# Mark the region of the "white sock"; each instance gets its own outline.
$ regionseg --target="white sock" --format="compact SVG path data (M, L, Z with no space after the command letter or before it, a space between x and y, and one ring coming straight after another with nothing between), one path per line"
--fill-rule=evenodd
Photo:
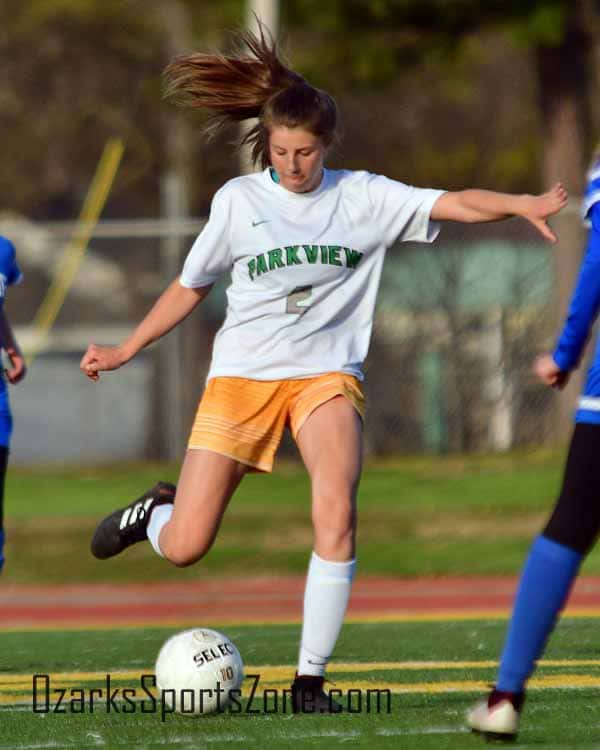
M156 506L151 513L147 528L147 536L154 550L160 557L164 557L159 544L159 538L160 532L165 524L169 521L172 515L174 507L172 503Z
M298 666L298 675L306 675L323 676L328 662L337 640L342 626L348 602L356 563L355 559L345 562L325 561L313 551L309 566L304 597L304 616Z

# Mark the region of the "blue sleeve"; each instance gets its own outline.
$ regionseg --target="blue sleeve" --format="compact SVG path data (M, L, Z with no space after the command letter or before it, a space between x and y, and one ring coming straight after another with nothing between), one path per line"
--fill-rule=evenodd
M16 253L14 245L7 238L0 236L0 274L3 278L4 284L8 286L19 283L22 279L22 274L16 260Z
M582 216L587 225L591 224L589 220L592 207L600 201L600 160L593 164L587 175L587 182L582 204Z
M561 370L567 372L576 367L582 354L592 326L600 308L600 203L594 201L587 213L587 217L591 222L588 243L576 286L573 293L567 317L553 355L553 359Z

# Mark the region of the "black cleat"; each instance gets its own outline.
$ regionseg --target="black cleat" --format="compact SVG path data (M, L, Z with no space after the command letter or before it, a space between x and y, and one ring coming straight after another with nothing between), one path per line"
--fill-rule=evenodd
M293 714L316 714L339 713L343 711L342 706L323 690L324 681L323 677L308 675L296 675L291 687L292 708Z
M106 559L118 554L131 545L147 539L146 532L151 512L157 506L174 502L176 487L172 483L158 482L155 486L133 502L125 507L115 511L100 522L96 529L91 544L91 552L97 559Z

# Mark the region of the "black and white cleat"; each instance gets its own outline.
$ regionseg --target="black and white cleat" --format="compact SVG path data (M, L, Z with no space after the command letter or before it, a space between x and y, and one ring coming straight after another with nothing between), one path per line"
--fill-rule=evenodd
M118 554L128 547L136 543L147 539L146 532L152 510L158 506L174 502L176 487L172 484L164 482L158 482L154 487L146 492L139 498L123 508L116 510L101 521L97 527L91 543L92 554L99 559L107 559Z

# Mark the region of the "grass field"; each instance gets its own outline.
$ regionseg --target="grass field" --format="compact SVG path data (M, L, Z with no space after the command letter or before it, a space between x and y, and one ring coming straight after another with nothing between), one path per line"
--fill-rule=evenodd
M229 508L215 546L201 564L185 570L173 568L157 558L147 544L129 551L126 566L120 558L99 563L89 555L89 541L97 520L115 507L130 501L160 478L176 480L177 467L142 465L89 470L9 471L7 490L8 559L4 580L19 582L189 580L205 575L233 575L241 571L257 573L304 573L311 540L309 513L309 485L303 468L293 463L280 465L272 476L254 475L245 478ZM532 535L539 530L558 490L564 454L539 451L516 455L483 457L414 458L366 465L359 496L359 555L361 575L421 575L517 573ZM585 572L600 573L600 555L594 553L586 564Z
M251 708L259 713L225 714L198 719L169 715L162 722L160 714L142 713L139 702L131 713L122 713L126 705L117 697L109 713L105 702L96 700L91 714L88 701L82 713L71 713L67 707L81 708L82 703L64 704L68 713L53 713L59 693L50 693L49 713L32 712L32 673L50 674L50 690L67 689L67 697L81 697L81 689L106 687L106 673L111 674L111 689L139 686L139 675L152 672L154 659L162 641L173 631L152 629L55 632L5 632L0 635L0 750L59 748L178 748L263 747L276 748L345 746L387 748L482 748L483 741L464 730L463 713L493 678L494 666L506 623L500 621L477 621L346 624L337 648L337 656L329 676L343 693L342 703L353 710L338 716L297 716L274 712L273 693L264 705L262 690L288 687L294 667L299 626L227 626L226 631L242 651L248 673L261 675ZM597 718L600 681L600 652L596 619L565 619L557 630L530 689L518 747L591 748L600 744L600 723ZM390 689L390 712L383 700L379 714L373 699L370 713L366 708L366 689ZM42 691L36 709L45 709Z
M484 743L463 728L464 711L492 682L506 622L478 620L348 623L344 628L329 675L352 709L339 716L296 716L274 710L273 693L263 706L262 691L288 688L295 667L299 625L222 626L243 653L247 673L261 675L257 696L250 707L259 713L224 714L201 719L141 712L141 703L108 705L97 699L91 714L88 699L90 689L106 688L106 675L111 674L111 689L139 688L141 674L151 673L157 650L172 630L146 628L56 631L4 631L0 633L0 750L42 750L46 748L216 748L233 746L278 748L347 746L385 748L478 748ZM188 580L218 575L304 573L311 542L308 506L309 486L301 466L284 463L273 476L249 476L242 484L228 512L215 547L200 565L181 571L156 558L148 545L140 545L114 561L96 562L87 549L96 521L116 505L128 502L160 478L175 480L177 467L143 465L87 470L10 471L7 489L8 553L3 582L49 583ZM537 452L509 456L395 460L366 466L360 492L359 558L361 574L393 575L517 573L533 534L539 529L556 496L563 460L563 453ZM591 618L567 618L561 622L532 684L518 747L591 748L600 745L600 723L595 719L600 687L599 622ZM54 713L58 693L50 693L49 713L32 711L32 674L49 674L51 689L66 690L67 713ZM366 690L390 690L390 710L366 711ZM587 560L585 572L600 573L600 555Z

